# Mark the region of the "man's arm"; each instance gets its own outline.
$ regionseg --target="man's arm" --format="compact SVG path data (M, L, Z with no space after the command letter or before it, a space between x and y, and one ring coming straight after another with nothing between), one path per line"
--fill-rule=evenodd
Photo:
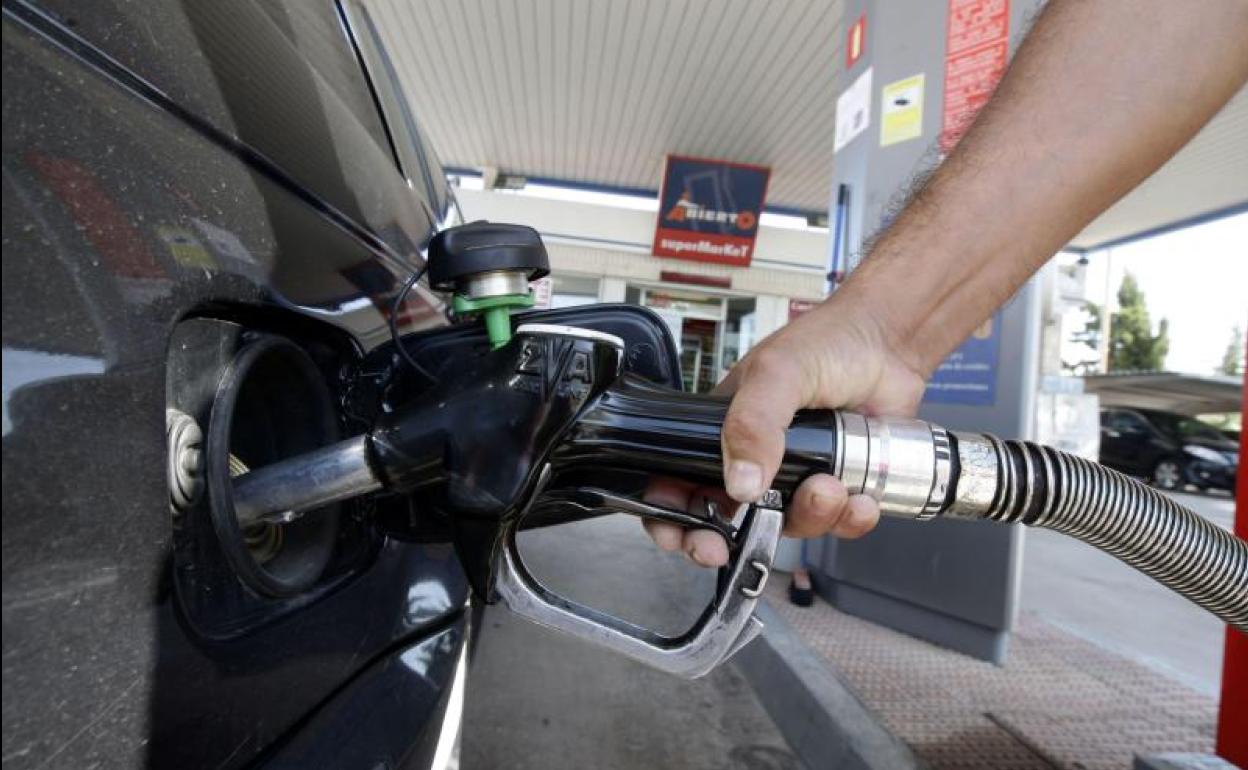
M949 353L1084 226L1173 156L1248 79L1248 1L1225 0L1179 3L1168 0L1050 0L1017 53L996 92L958 146L875 245L862 264L827 302L763 341L735 367L723 388L735 394L723 431L725 488L737 501L757 500L772 480L782 456L784 430L798 407L851 407L874 413L911 413L918 405L926 379ZM860 535L875 526L879 507L863 496L850 497L837 479L824 475L809 478L793 499L785 532L792 535ZM716 536L649 525L657 543L666 548L681 547L703 565L721 564L728 554ZM659 484L651 496L678 505L683 490Z
M1241 0L1181 3L1164 0L1053 0L1041 13L995 93L961 143L912 202L843 289L869 298L883 310L882 324L920 373L928 374L1035 271L1092 220L1173 156L1248 79L1248 3Z

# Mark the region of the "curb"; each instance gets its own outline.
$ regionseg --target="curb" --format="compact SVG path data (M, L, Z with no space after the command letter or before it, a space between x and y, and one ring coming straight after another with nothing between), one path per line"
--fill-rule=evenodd
M802 641L795 630L767 603L759 602L755 612L764 625L763 633L734 657L733 663L751 685L765 708L793 750L808 768L844 768L852 770L919 770L924 767L905 744L890 732L847 686L826 660Z

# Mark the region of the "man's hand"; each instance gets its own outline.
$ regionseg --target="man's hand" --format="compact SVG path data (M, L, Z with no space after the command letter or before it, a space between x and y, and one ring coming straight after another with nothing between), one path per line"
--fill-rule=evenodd
M725 471L725 492L672 479L654 479L645 497L650 503L690 511L710 500L727 507L760 499L778 470L783 455L785 432L798 408L850 408L870 414L912 415L923 393L924 376L909 363L904 353L889 339L865 307L856 307L854 300L838 295L763 341L739 362L715 392L734 395L723 428L722 447ZM859 537L872 529L878 520L878 504L866 495L849 495L843 484L833 476L820 474L807 479L793 495L784 534L797 537L814 537L828 533L847 538ZM701 566L719 566L728 562L727 546L718 534L704 530L684 530L671 524L643 519L648 532L662 550L682 550Z

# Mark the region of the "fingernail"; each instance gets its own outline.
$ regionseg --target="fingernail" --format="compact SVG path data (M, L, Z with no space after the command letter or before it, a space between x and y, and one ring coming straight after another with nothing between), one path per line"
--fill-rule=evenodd
M731 497L740 502L752 502L758 500L763 494L762 468L757 464L749 461L737 460L730 464L726 478L726 490Z

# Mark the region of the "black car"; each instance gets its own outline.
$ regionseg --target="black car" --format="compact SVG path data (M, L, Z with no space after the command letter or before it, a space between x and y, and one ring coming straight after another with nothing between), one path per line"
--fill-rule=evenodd
M1130 475L1147 478L1158 488L1177 490L1192 486L1202 489L1234 490L1238 463L1238 445L1214 428L1196 419L1176 413L1147 409L1108 408L1101 410L1100 463Z
M5 770L44 767L428 767L452 748L471 621L465 575L445 537L436 532L395 538L372 526L375 501L347 502L291 524L262 524L243 531L207 488L251 467L362 431L380 407L392 318L400 333L445 326L442 298L421 286L393 307L433 234L458 220L446 179L405 104L364 8L348 0L214 0L210 2L4 0L3 9L3 749Z

